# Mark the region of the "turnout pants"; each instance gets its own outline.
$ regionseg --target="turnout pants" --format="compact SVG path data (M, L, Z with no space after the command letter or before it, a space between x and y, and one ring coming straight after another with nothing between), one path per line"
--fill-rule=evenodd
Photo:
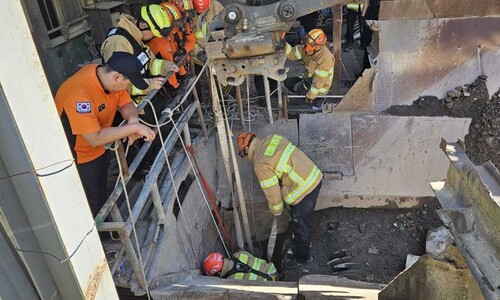
M103 155L92 161L81 164L77 164L77 167L84 190L94 218L107 200L107 177L110 160L109 159L109 153L107 150Z
M299 204L290 206L292 213L292 219L290 223L294 237L295 246L294 255L297 261L301 262L306 261L309 257L309 253L312 234L312 222L314 210L319 192L322 184L322 180L316 188L307 195Z

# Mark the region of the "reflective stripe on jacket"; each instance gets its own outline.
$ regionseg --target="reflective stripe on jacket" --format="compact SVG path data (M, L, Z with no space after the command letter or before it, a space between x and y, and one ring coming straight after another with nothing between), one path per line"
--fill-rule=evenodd
M304 49L299 45L292 47L287 42L286 49L286 58L293 61L301 60L305 66L310 77L312 77L312 84L306 95L310 99L314 99L319 95L327 94L333 82L334 68L335 60L332 54L326 46L323 47L310 56L306 54Z
M256 137L250 144L248 158L252 160L255 172L261 187L267 199L270 211L275 215L279 215L283 210L283 202L292 205L296 205L319 184L323 176L322 172L319 169L307 156L307 155L281 135L270 135L261 139Z
M347 9L348 9L358 12L358 11L362 11L363 7L363 4L358 3L354 2L351 2L346 4Z
M277 272L277 271L273 263L268 263L264 260L256 257L245 251L238 251L233 256L237 258L243 263L247 265L253 269L269 275L274 278ZM250 272L247 273L241 272L237 273L234 273L227 278L235 279L239 279L261 281L267 281L267 279L254 273Z

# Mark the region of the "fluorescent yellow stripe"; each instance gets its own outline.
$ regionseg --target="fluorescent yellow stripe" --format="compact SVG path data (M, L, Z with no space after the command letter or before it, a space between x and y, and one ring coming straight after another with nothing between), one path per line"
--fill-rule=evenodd
M254 258L254 259L253 263L251 267L253 268L251 269L259 270L260 267L259 260L258 258ZM249 280L256 280L258 279L256 274L255 274L251 272L249 274Z
M290 157L295 149L295 146L291 143L289 143L286 147L284 151L281 156L277 166L275 170L275 174L280 178L282 177L283 171L285 167L288 162Z
M279 183L278 178L275 176L272 177L268 179L262 180L259 181L259 182L262 189L268 188L277 185Z
M292 204L295 200L304 194L312 185L316 180L320 174L321 173L318 167L314 165L313 169L304 183L296 188L295 190L288 195L286 197L284 201L288 204Z
M317 94L319 93L319 91L316 87L312 86L309 91L310 93Z
M291 53L292 49L291 44L290 46L287 42L286 47L286 56L287 56Z
M282 137L278 135L274 135L266 149L264 155L269 156L273 156L279 144L282 139Z
M242 263L247 264L249 259L248 255L244 254L240 254L238 258ZM243 279L245 274L246 273L240 272L235 274L234 275L234 279Z
M357 12L358 11L363 8L363 4L359 4L354 2L351 3L349 3L346 5L348 9L352 10Z
M162 68L163 60L159 59L154 59L151 65L151 75L155 76L160 75L164 75L160 73L163 71L162 70Z
M329 74L328 71L316 69L314 72L317 76L323 78L328 77Z
M299 50L298 46L296 46L292 49L294 49L294 53L297 60L301 60L302 59L302 55Z
M302 185L304 181L295 171L291 170L288 174L289 176L292 180L293 181L298 185Z
M283 210L284 204L283 206L283 202L279 202L281 203L274 205L268 204L268 206L271 212L274 213L279 213Z
M324 94L328 92L330 90L326 88L320 88L318 91L319 93Z
M132 86L131 93L132 96L143 95L147 94L146 93L145 90L141 90L136 87L137 86Z

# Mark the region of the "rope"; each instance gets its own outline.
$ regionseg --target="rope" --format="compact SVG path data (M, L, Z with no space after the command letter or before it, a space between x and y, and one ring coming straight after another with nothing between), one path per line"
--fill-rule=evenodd
M132 229L134 237L134 241L137 249L139 261L141 268L141 275L145 283L145 287L148 300L150 300L150 294L145 273L144 265L142 260L141 249L139 244L138 237L135 226L135 223L133 219L131 206L129 197L122 171L122 167L118 155L118 145L115 148L115 154L117 159L117 163L119 168L119 177L120 177L124 193L126 200L128 212L132 223ZM119 143L122 141L118 141L115 143Z
M251 206L252 218L252 223L253 229L255 233L256 239L259 245L260 250L263 251L262 245L259 237L258 234L256 227L254 208L254 202L253 193L251 192L250 195ZM247 100L247 111L250 112L250 96L249 98L250 92L250 84L249 80L250 78L247 74L246 79ZM250 191L252 191L253 191L253 174L250 174ZM248 119L248 131L252 132L251 131L251 127L250 116ZM250 173L252 172L250 169Z
M194 247L192 239L190 234L188 228L185 215L182 206L175 183L171 167L167 153L165 147L163 147L164 141L160 128L155 108L149 99L145 99L151 107L158 131L159 136L162 147L163 152L168 169L171 181L175 192L177 204L178 204L180 213L182 217L182 223L187 236L192 251L195 258L199 258ZM200 268L198 261L195 259L194 263L196 268ZM171 116L170 114L171 121L175 124Z
M191 168L194 174L200 190L201 192L206 205L210 212L211 209L204 191L201 185L200 180L196 172L195 171L193 163L188 153L187 147L184 142L178 129L177 126L174 126L175 130L176 131L178 135L184 150L191 166ZM231 255L225 243L220 230L214 217L212 213L210 213L212 220L213 221L220 239L223 245L225 251L227 255L227 257L231 257ZM172 115L170 115L170 119L174 122Z

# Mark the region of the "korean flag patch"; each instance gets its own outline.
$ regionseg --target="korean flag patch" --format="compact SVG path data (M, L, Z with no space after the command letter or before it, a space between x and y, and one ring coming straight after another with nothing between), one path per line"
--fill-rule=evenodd
M92 112L91 111L91 103L89 102L77 102L76 105L77 112L83 114Z

